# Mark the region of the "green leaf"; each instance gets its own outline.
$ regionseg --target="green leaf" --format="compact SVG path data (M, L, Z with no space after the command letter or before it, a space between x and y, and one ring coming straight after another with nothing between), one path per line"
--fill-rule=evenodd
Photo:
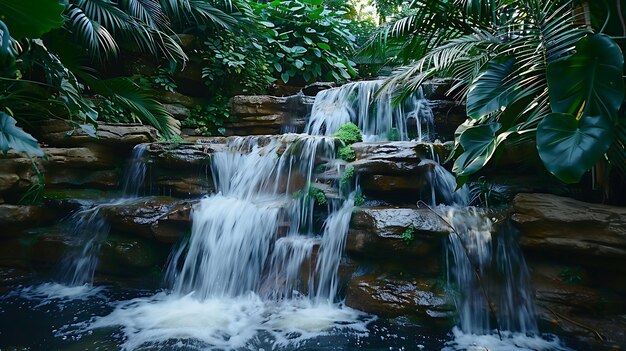
M26 37L31 38L39 38L45 33L53 29L61 27L64 22L62 15L65 8L58 0L0 0L0 19L5 22L12 37L18 41Z
M275 24L271 22L265 21L259 21L259 23L268 28L274 28L275 26Z
M331 49L330 45L327 44L322 42L318 42L317 45L319 47L322 49L326 50L330 50Z
M456 160L453 167L453 172L458 176L468 176L480 170L490 159L493 155L497 147L499 140L496 136L497 131L502 127L499 123L491 123L489 124L480 125L470 127L464 130L460 137L460 143L464 151Z
M9 149L21 152L24 152L34 156L43 156L44 154L39 145L36 139L26 132L21 128L16 126L16 120L8 114L4 112L0 112L0 151L2 151L5 155Z
M613 134L611 121L607 118L585 117L578 119L573 114L559 113L551 113L543 118L537 128L536 138L539 155L547 169L562 181L566 183L575 183L579 181L582 175L600 159L608 149L612 142Z
M624 60L622 53L618 45L606 35L597 34L588 36L580 40L576 46L576 53L568 58L550 64L547 68L547 77L550 103L553 112L576 115L599 116L609 117L614 120L624 97L624 82L622 76L623 72Z
M282 72L282 65L280 63L276 62L274 62L274 64L273 64L275 69L276 69L277 72Z
M467 96L467 116L473 119L478 119L484 116L507 107L520 97L521 92L518 88L519 78L514 78L510 76L515 70L515 59L512 58L502 62L491 61L486 70L481 73L473 82L469 89Z
M285 84L288 83L290 76L288 72L284 72L281 74L281 78L282 80Z

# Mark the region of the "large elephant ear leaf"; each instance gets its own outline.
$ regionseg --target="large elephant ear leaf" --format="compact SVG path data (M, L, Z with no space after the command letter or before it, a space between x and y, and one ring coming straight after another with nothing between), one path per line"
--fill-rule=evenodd
M603 116L614 120L624 98L624 82L622 77L623 73L624 58L618 45L606 35L598 34L588 36L580 40L576 46L576 53L566 59L551 63L547 68L547 78L550 104L553 112L577 115L580 110L583 116Z
M58 0L0 0L0 19L5 23L9 30L11 36L18 41L26 37L33 38L39 38L45 33L53 29L61 27L64 22L62 15L65 8Z
M589 117L577 119L574 115L562 113L551 113L543 118L537 128L537 147L539 155L547 169L562 181L566 183L577 183L584 173L595 164L600 157L607 151L612 142L613 137L612 124L609 118L593 118Z
M16 151L26 152L27 153L34 156L43 156L43 152L40 147L36 139L16 125L16 120L8 114L4 112L0 112L0 151L6 154L8 150L12 149Z
M502 126L498 123L491 123L467 128L460 136L460 143L464 151L456 160L453 166L453 172L458 176L468 176L480 170L492 157L498 145L498 140L496 133Z

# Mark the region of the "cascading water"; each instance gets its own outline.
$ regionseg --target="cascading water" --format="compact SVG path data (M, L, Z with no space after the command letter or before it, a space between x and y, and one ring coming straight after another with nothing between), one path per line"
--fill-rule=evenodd
M379 89L384 85L384 80L374 80L349 83L337 88L321 91L316 97L308 123L305 130L307 134L316 135L331 135L337 131L341 125L351 122L357 125L362 132L364 141L383 141L392 139L403 140L409 140L411 136L420 141L427 138L428 131L432 130L433 118L431 110L421 91L406 99L403 103L398 105L394 103L391 89L379 94ZM415 134L409 127L415 122Z
M147 166L144 159L144 155L148 144L139 144L134 147L122 180L121 186L124 197L94 206L90 205L85 205L68 217L61 225L75 242L77 248L65 257L60 266L60 282L71 287L76 287L91 283L97 264L101 245L108 236L110 227L100 212L104 207L124 204L137 198L144 183Z
M361 314L337 303L337 273L353 206L353 197L328 199L328 214L321 235L317 235L313 211L315 204L309 189L315 182L314 175L319 168L339 168L335 159L335 140L331 138L287 134L276 138L260 137L231 137L225 150L213 154L211 167L217 193L204 198L194 207L192 233L185 245L181 245L173 255L168 271L173 284L171 292L157 295L149 299L137 299L123 304L113 313L96 321L91 328L122 324L128 338L125 348L132 349L148 343L168 344L178 339L191 339L203 348L217 348L260 347L258 338L267 335L270 345L298 343L334 330L347 328L359 332L364 330ZM200 311L211 313L211 317L197 315Z

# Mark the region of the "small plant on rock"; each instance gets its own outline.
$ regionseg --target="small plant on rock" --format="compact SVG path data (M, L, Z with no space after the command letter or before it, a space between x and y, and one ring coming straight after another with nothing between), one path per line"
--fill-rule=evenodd
M415 228L411 225L402 233L402 238L406 243L410 243L411 242L415 239Z
M362 134L359 128L354 123L350 122L341 126L337 132L333 136L339 139L346 145L354 144L354 143L362 141Z
M356 160L356 152L349 146L343 146L345 147L341 147L338 151L338 158L343 160L347 162L352 162Z

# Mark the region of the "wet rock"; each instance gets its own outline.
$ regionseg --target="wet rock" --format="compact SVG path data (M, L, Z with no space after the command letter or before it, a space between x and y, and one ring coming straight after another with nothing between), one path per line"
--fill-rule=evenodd
M0 155L0 196L21 196L19 193L23 192L38 181L38 178L32 162L25 154L10 151L5 155Z
M287 98L267 95L240 95L232 98L230 102L231 108L231 114L237 116L254 116L273 115L283 111L283 109L287 101Z
M45 181L47 186L58 188L69 187L103 189L115 189L118 187L120 176L118 172L113 170L103 170L97 171L85 169L61 169L57 171L46 173Z
M337 87L338 85L337 83L333 82L315 82L304 87L301 91L304 95L309 96L315 96L321 91L326 90Z
M48 170L55 167L62 168L99 169L114 168L116 160L109 149L96 146L90 147L62 148L42 148L46 156L43 162L44 166Z
M467 119L466 108L464 104L455 101L445 100L432 100L428 102L433 114L436 135L438 139L445 141L454 141L454 134L459 125L461 125Z
M145 199L139 199L135 202L108 206L102 209L103 213L107 220L111 225L112 230L117 232L141 236L147 238L152 238L165 243L173 243L190 230L191 226L190 214L192 206L194 202L190 201L178 200L166 197L153 197Z
M370 275L352 279L348 284L345 302L347 306L369 313L391 318L401 316L406 316L420 319L423 323L440 323L449 324L455 310L447 301L443 289L434 282L423 279L398 279Z
M89 144L104 145L119 148L125 148L130 149L138 144L152 142L157 140L157 133L156 129L150 126L138 124L106 123L99 123L96 134L97 138L93 138L79 128L72 128L66 121L60 120L51 120L49 121L41 122L33 131L34 136L41 142L58 147L75 147L89 145Z
M35 227L48 224L53 222L59 218L59 214L56 210L52 210L41 206L13 205L3 204L0 207L0 229L0 237L9 237L17 235L19 233L18 229L25 228Z
M426 98L432 100L453 100L457 92L456 90L450 91L457 82L458 84L458 80L450 78L434 78L436 79L431 79L423 83L421 87Z
M121 235L110 235L102 246L102 250L98 264L97 271L101 273L111 274L121 276L135 275L153 268L161 269L165 263L167 255L167 250L146 239Z
M286 113L280 112L276 114L266 115L260 115L241 117L234 121L224 123L223 127L226 128L226 134L230 136L233 135L260 135L279 134L283 125L288 121Z
M358 208L353 213L346 243L346 251L352 257L373 260L409 260L414 264L419 257L424 259L430 255L439 255L442 235L447 235L448 231L439 218L429 210L408 208L390 207L375 207L371 208ZM403 233L413 227L413 240L404 240Z
M177 104L163 104L163 108L168 112L176 119L180 121L182 121L190 117L191 115L191 110L188 108L184 106Z
M157 99L164 104L177 105L191 109L195 108L197 106L202 106L206 104L206 100L193 97L174 92L165 91L161 91Z
M446 156L450 148L448 144L435 143L435 144L410 141L400 141L398 142L372 143L357 143L350 146L356 153L356 160L348 165L353 167L360 178L360 185L366 197L370 197L397 203L417 201L421 196L421 192L428 187L428 178L434 163L422 160L433 158L433 155L442 159Z
M194 144L184 143L177 144L157 143L151 143L147 149L147 162L154 166L163 168L180 170L187 168L192 168L196 166L205 166L210 164L210 156L215 152L216 148L220 148L221 144L213 143Z
M533 284L536 290L537 318L547 325L551 326L551 331L561 335L567 335L591 345L596 349L609 349L618 345L626 345L626 321L623 317L626 312L626 300L623 295L617 294L606 289L600 289L587 285L587 276L580 280L566 282L570 279L562 273L569 268L552 262L545 262L538 265L533 265Z
M512 203L512 219L514 223L520 230L522 234L520 244L527 250L549 254L557 254L565 259L569 257L575 257L584 265L599 265L611 270L626 270L622 263L626 261L626 208L587 203L564 197L546 194L517 194Z

